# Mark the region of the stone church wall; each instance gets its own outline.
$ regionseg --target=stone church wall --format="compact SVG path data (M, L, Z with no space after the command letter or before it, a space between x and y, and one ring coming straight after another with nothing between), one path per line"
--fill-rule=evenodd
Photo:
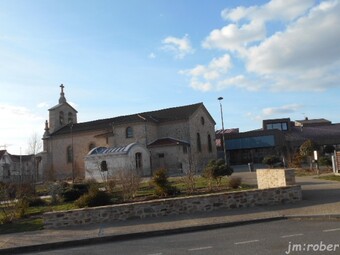
M196 166L196 171L200 172L211 159L217 159L217 154L215 142L215 129L214 131L215 124L211 118L203 108L201 108L190 118L189 127L191 146L192 160ZM198 143L197 134L199 134L201 143L201 152L198 148ZM208 136L210 134L211 147L211 151L209 151Z
M168 174L172 175L181 174L187 172L189 167L189 158L188 153L184 154L183 153L183 147L182 145L178 145L176 146L158 147L154 147L150 149L152 161L152 166L153 170L156 170L162 168L166 168L168 172Z
M100 132L98 131L77 133L71 135L71 130L70 134L56 137L52 137L51 142L52 151L54 152L51 157L53 168L49 170L53 172L49 175L54 179L68 179L72 178L72 167L75 174L75 178L79 178L83 179L85 177L85 173L84 158L88 153L90 149L89 147L91 143L92 144L97 147L98 146L108 146L106 142L106 137L101 136L97 136ZM68 162L67 157L67 147L72 145L72 135L73 137L74 159L74 163Z

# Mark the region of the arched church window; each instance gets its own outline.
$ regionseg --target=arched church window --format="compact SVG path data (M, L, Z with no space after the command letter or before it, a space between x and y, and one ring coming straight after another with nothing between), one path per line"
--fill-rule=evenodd
M200 135L201 134L197 133L197 138L196 136L197 140L196 142L197 144L197 151L200 152L201 152L202 149L201 144L201 140Z
M126 130L126 138L132 138L133 136L133 131L132 127L127 127Z
M204 117L201 117L201 124L204 125L205 124L205 120Z
M70 112L68 114L68 123L73 123L73 114L74 113Z
M142 153L138 152L135 154L135 157L136 169L141 169L142 167Z
M67 163L72 163L73 159L73 153L72 146L68 146L67 149L66 153L67 155Z
M104 161L102 161L100 165L101 169L102 172L107 171L108 171L108 168L107 163L104 159Z
M211 136L209 133L207 138L208 140L208 151L211 152L212 152L212 145Z
M63 125L64 123L64 113L65 112L61 111L59 113L59 119L60 125Z

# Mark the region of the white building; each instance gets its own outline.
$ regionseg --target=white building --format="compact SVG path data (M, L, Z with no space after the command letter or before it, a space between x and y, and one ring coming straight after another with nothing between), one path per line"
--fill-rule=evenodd
M97 147L91 150L85 158L85 179L94 179L98 181L103 181L103 179L113 177L118 171L125 170L136 170L142 176L151 176L150 154L146 147L140 144L136 143L132 143L128 145L120 147L112 147L108 148L104 147Z

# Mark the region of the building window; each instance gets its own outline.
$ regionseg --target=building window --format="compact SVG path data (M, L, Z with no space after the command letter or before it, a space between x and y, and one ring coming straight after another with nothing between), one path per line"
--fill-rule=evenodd
M10 177L11 174L10 169L10 164L6 163L3 165L3 176L6 177Z
M205 124L205 120L204 117L201 117L201 124L204 125Z
M208 150L211 154L212 150L212 143L210 134L209 133L207 138L208 140Z
M126 130L126 138L132 138L133 136L133 131L132 127L127 127Z
M139 152L135 154L136 169L141 169L142 167L142 153Z
M59 113L59 121L60 125L63 125L64 123L64 113L65 112L61 111Z
M89 147L89 151L90 151L96 147L95 144L96 143L90 143L88 149Z
M108 168L107 163L105 160L101 162L100 167L102 172L107 171L108 171Z
M158 156L160 158L164 158L164 153L159 153Z
M67 149L66 154L67 152L67 163L72 163L73 159L73 155L72 146L68 146Z
M201 152L202 148L201 147L201 140L200 135L201 134L197 133L197 151L200 152Z
M268 130L277 129L283 131L287 131L288 129L288 124L285 122L281 122L279 123L271 123L266 125L266 129Z
M185 145L182 146L183 150L183 154L187 154L188 150L187 146Z
M73 123L73 114L74 113L70 112L68 114L68 123Z

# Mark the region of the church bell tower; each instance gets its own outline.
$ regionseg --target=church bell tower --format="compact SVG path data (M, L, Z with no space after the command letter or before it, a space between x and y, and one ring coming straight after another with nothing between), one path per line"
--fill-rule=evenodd
M67 101L65 97L64 89L64 85L62 83L60 86L61 90L59 99L59 103L55 106L49 109L49 125L48 130L49 134L52 134L65 126L77 123L77 110L74 109ZM46 133L46 129L45 127L45 131Z

